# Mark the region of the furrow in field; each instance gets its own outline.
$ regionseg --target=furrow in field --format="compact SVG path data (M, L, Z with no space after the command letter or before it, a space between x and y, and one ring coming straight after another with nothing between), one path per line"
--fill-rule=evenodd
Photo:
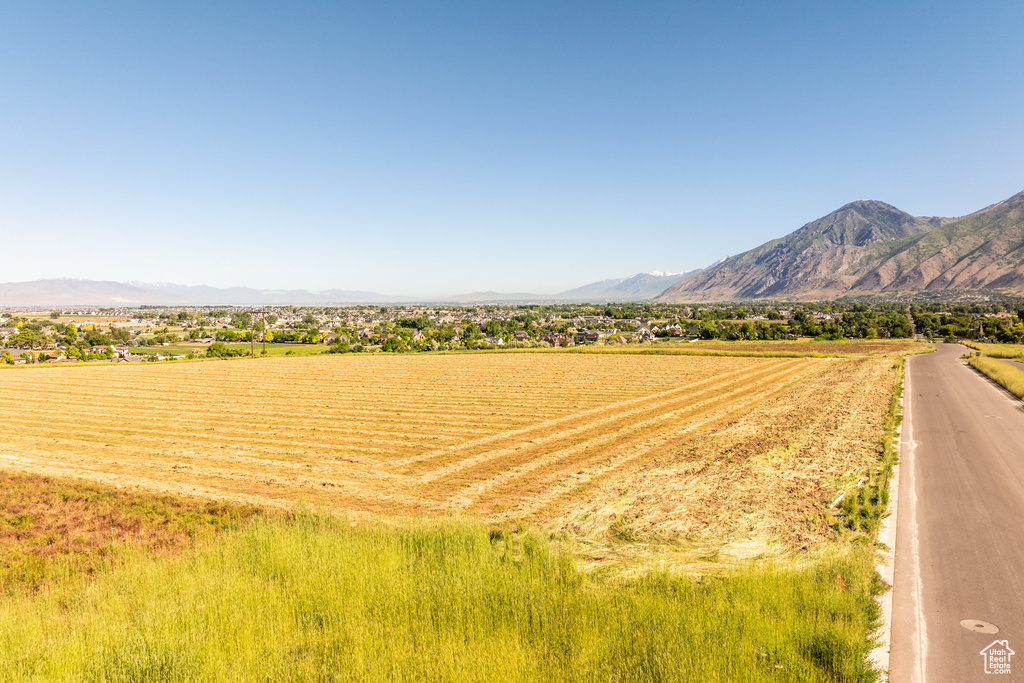
M514 440L521 443L523 437L535 432L546 432L567 423L574 423L609 412L620 412L633 406L660 400L665 397L679 394L731 379L737 376L750 372L750 367L745 367L721 375L705 378L653 394L633 398L580 411L514 430L502 432L452 446L418 454L412 457L393 460L386 464L391 467L402 468L431 460L447 460L461 452L500 442Z
M130 474L101 472L64 464L55 464L45 459L35 459L16 456L0 452L0 463L5 467L47 476L91 479L117 488L136 487L154 491L202 497L217 500L232 500L242 503L283 508L294 508L294 500L276 499L270 497L241 494L228 495L223 491L213 488L207 488L184 482L155 480Z
M699 387L684 387L677 391L663 393L628 410L617 410L613 414L590 419L567 429L554 431L550 429L534 435L526 445L521 441L501 448L488 450L466 456L419 475L419 481L426 483L455 476L462 480L478 478L485 475L479 468L493 469L492 461L500 461L499 466L506 467L509 459L523 461L542 455L560 443L567 442L575 449L582 447L593 439L600 439L596 443L602 443L620 432L635 429L642 416L649 413L661 413L666 402L687 407L694 405L694 394L698 391L702 395L723 391L736 384L748 384L766 375L777 375L789 372L794 361L776 362L759 367L754 373L746 372L740 376L730 375L726 381L710 382Z
M48 451L20 450L17 456L6 453L5 449L0 452L0 463L16 463L22 468L40 472L60 470L65 473L102 481L126 478L143 482L147 488L162 490L177 490L183 488L200 488L204 495L217 498L233 498L235 494L241 493L263 499L277 501L308 499L312 493L318 496L326 493L335 498L342 496L357 509L378 508L382 506L423 509L423 501L419 497L396 492L389 487L379 490L372 487L371 482L326 475L321 477L288 472L276 473L265 469L247 470L205 466L197 467L175 463L161 463L150 460L98 459L70 453L56 465Z
M442 396L451 389L489 392L496 389L508 395L517 395L527 399L544 399L537 392L569 385L582 385L579 376L568 375L563 378L551 378L534 369L505 375L493 373L471 381L447 382L441 378L425 387L422 374L389 378L387 382L375 382L365 377L342 377L320 376L315 382L297 375L277 377L273 376L233 377L224 381L199 373L185 374L177 376L157 375L150 381L129 376L119 376L115 373L68 373L73 368L34 369L35 375L11 373L0 382L4 386L16 386L25 391L48 391L59 385L68 392L92 395L98 382L108 389L148 396L166 394L176 399L182 396L204 392L226 393L257 392L262 395L273 395L283 388L297 395L361 398L397 389L419 399L432 396ZM586 377L595 401L610 399L622 392L643 392L653 385L674 383L672 379L663 375L640 375L607 377L604 381L591 376ZM687 375L715 373L694 373L694 368L688 368ZM103 368L82 368L95 371Z
M222 441L232 443L240 441L266 445L282 444L291 449L311 438L319 443L342 447L354 444L371 445L391 444L403 449L436 447L438 440L457 443L476 435L491 433L504 427L503 423L479 423L475 425L451 425L435 420L428 430L420 423L394 419L378 425L369 426L331 417L286 421L276 425L269 421L234 420L229 416L212 424L204 418L134 415L130 419L119 415L91 416L55 408L10 413L6 423L39 437L55 433L63 435L71 431L86 439L87 435L95 440L126 438L161 441L168 439ZM264 432L266 436L252 436Z
M146 481L147 488L192 487L214 497L250 496L276 501L332 501L351 510L446 514L455 500L469 492L475 507L488 509L500 497L542 494L571 472L598 472L593 468L667 430L665 424L691 416L710 419L708 412L772 381L771 377L797 371L807 359L727 359L590 357L570 358L457 356L458 371L439 378L434 371L443 365L426 357L381 363L368 356L362 365L287 361L290 373L267 373L262 362L170 366L55 369L0 374L0 413L10 416L0 437L0 452L10 452L36 469L61 467L87 477ZM281 384L281 390L263 390L268 380ZM382 379L374 376L379 369L393 374Z
M104 397L84 396L77 400L50 390L36 395L25 392L0 390L0 405L17 406L23 410L30 406L46 405L70 411L101 415L142 413L148 415L154 412L180 410L184 404L190 412L201 412L210 419L262 413L268 417L280 415L283 410L294 412L297 406L306 411L320 411L371 422L383 422L393 415L410 415L428 425L440 410L452 418L464 418L468 421L490 416L500 416L500 420L512 423L518 421L525 422L574 409L570 406L561 411L533 409L523 405L504 405L499 414L493 404L473 403L469 398L459 408L444 404L406 404L395 401L383 401L376 405L365 401L355 405L313 403L305 398L289 395L276 395L274 401L238 400L231 396L224 396L213 399L202 397L187 397L177 401L164 398L139 400L125 396L107 393Z
M424 375L435 379L430 385L471 390L498 388L505 392L518 390L521 394L546 400L545 389L581 384L579 378L585 376L592 395L601 400L609 399L623 390L645 393L652 386L675 383L667 375L677 368L685 368L686 375L712 374L729 365L716 362L667 363L662 359L647 359L643 362L619 358L598 365L587 359L564 357L538 363L534 358L525 358L514 364L497 365L492 359L465 357L458 360L465 365L460 373L438 372L438 364L417 358L406 373L388 363L386 381L379 380L378 364L362 362L332 369L330 359L317 359L297 365L290 359L289 372L274 372L265 360L254 363L242 361L223 366L208 363L152 367L124 366L85 366L41 369L37 372L12 375L7 378L27 389L32 385L49 390L57 386L73 387L80 383L88 392L98 381L107 387L134 388L148 394L182 391L186 393L198 385L218 393L237 391L242 388L252 391L279 384L298 394L313 396L336 393L339 386L358 391L359 396L373 395L395 388L421 397L439 393L424 385Z
M159 451L144 451L128 446L83 449L80 443L55 440L41 440L0 438L0 451L23 455L45 452L51 461L76 462L83 466L94 466L98 468L121 468L127 462L140 469L155 468L173 471L182 477L217 468L215 464L219 462L224 470L234 467L237 471L294 473L302 472L310 476L368 482L382 480L386 483L395 479L395 475L359 464L333 461L290 461L283 458L266 458L217 452L222 449L211 448L201 452L165 447ZM38 450L45 443L45 451Z
M436 447L436 440L457 440L458 437L438 437L433 440L421 437L419 441L400 442L388 438L390 434L369 435L361 439L338 440L321 437L318 432L306 433L291 432L276 439L255 436L245 431L231 434L200 432L195 434L161 435L158 430L150 434L126 433L122 430L107 430L64 422L61 431L40 427L30 419L23 418L8 422L9 426L17 428L18 435L30 443L44 441L54 447L63 443L68 450L87 448L91 449L115 446L124 446L134 451L158 454L168 449L194 449L198 442L208 449L230 448L245 452L254 451L266 458L300 459L313 457L375 462L381 462L396 454L421 452L424 447Z
M752 393L756 394L763 389L774 384L781 378L788 377L812 364L814 361L805 361L797 365L787 365L753 379L711 398L695 402L687 406L638 421L633 421L613 431L603 432L587 440L524 460L517 458L519 462L510 466L506 461L493 463L490 472L474 472L476 482L449 495L446 502L449 506L457 508L468 507L486 492L513 480L517 480L538 469L599 449L595 457L600 457L615 445L624 446L633 441L644 438L646 430L663 426L666 422L684 419L691 415L699 415L718 406L728 409L735 405L738 397ZM443 488L450 491L454 488L453 482Z
M629 444L628 449L617 449L593 460L580 469L574 467L567 471L563 468L553 471L546 482L517 481L516 490L493 491L493 495L480 498L471 505L474 511L504 519L521 518L537 514L545 508L567 504L571 501L567 496L596 485L599 480L614 476L620 479L625 475L621 470L642 458L648 459L657 457L668 449L677 448L685 441L753 409L766 401L790 390L792 383L804 381L823 370L818 367L793 376L783 385L779 385L765 393L757 392L746 400L738 400L722 406L707 417L648 437L637 443ZM510 508L507 502L512 497L519 497L519 502ZM540 491L532 494L528 491Z

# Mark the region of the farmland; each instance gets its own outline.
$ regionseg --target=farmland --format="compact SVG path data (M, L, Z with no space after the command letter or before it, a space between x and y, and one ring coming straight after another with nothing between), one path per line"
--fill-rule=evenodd
M877 470L883 431L891 428L900 355L925 345L877 343L847 357L774 356L773 345L745 350L755 356L596 352L373 354L162 363L16 367L0 370L0 438L2 571L0 581L0 669L13 680L651 680L873 680L866 658L877 614L873 548L852 517L862 503L827 509L838 490L853 494L860 476Z
M715 562L815 544L828 537L827 501L877 458L879 436L894 378L891 358L754 358L545 353L271 358L185 364L18 369L0 373L0 409L7 418L0 439L0 466L47 475L74 476L112 485L283 508L302 503L356 517L383 516L391 518L469 516L493 525L526 523L572 536L591 563L614 563L651 554L699 566L711 555Z

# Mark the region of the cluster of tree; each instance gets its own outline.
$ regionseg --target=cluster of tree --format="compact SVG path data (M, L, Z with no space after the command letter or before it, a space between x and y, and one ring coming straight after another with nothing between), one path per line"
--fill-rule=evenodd
M328 348L326 353L333 354L358 353L363 351L364 347L359 344L351 344L347 337L339 336Z
M699 320L676 319L662 329L655 332L655 336L666 337L676 333L670 327L679 326L686 336L696 336L703 339L740 340L776 340L807 336L822 340L836 340L845 338L872 339L883 337L907 338L912 334L911 323L904 310L896 306L858 304L827 313L828 317L817 315L804 309L795 310L788 320L781 321L781 314L774 318L763 311L757 313L769 320L747 320L736 315L741 312L734 309L724 309L705 312ZM722 317L722 312L727 312L731 317Z
M108 346L95 352L75 346L69 346L64 349L64 354L68 357L73 357L82 361L97 360L111 360L115 358L115 352Z
M209 358L225 358L246 356L250 355L248 350L237 348L230 348L224 343L219 341L211 344L206 350L205 355Z
M909 338L912 334L912 326L905 309L901 306L889 304L854 304L843 310L834 310L828 314L833 317L829 320L817 318L802 310L794 311L792 320L788 321L795 333L806 336L821 337L831 339L850 338L869 339L885 336L897 338Z
M763 321L747 321L739 322L731 321L719 322L712 318L707 318L697 323L682 320L680 325L683 329L685 334L707 340L781 340L795 338L794 328L788 325L767 323ZM654 333L656 337L668 337L673 335L675 331L665 328Z
M1009 309L1000 304L920 304L912 306L911 311L918 332L929 337L939 337L951 340L956 338L967 339L990 338L1002 343L1024 343L1024 307Z
M219 330L215 333L215 337L218 342L249 342L251 339L251 333L246 329L245 331L235 330Z
M7 343L10 347L25 349L40 349L44 348L48 345L50 340L41 332L37 330L23 328L19 333L9 336Z
M22 323L20 331L8 338L7 345L14 348L35 350L48 348L54 345L64 348L68 354L77 357L84 357L92 347L125 344L132 340L128 330L115 327L106 332L95 330L88 326L78 328L72 324L53 323L50 327L57 336L52 338L43 333L41 324L33 322Z

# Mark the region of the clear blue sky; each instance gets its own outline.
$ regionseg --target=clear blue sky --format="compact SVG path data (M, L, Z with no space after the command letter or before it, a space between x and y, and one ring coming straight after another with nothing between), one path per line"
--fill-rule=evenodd
M648 270L688 270L781 236L851 200L880 199L915 214L963 215L1024 189L1024 4L1017 2L498 2L33 2L0 3L0 282L57 277L320 289L341 288L428 296L478 290L554 292L596 280Z

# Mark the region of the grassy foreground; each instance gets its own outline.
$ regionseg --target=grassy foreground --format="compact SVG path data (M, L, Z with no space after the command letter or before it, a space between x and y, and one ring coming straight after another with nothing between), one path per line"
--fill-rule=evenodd
M0 601L0 680L222 681L353 680L512 681L874 681L866 662L876 610L872 595L877 589L870 547L854 548L801 569L752 569L731 576L697 579L653 573L624 584L582 573L568 553L535 533L500 533L466 522L398 529L375 524L353 528L342 520L300 514L292 518L257 518L246 527L173 558L146 554L90 579L72 580L59 590L28 592Z
M1024 399L1024 371L1000 360L1001 356L984 356L971 356L968 361L971 366L987 376L1019 398Z

